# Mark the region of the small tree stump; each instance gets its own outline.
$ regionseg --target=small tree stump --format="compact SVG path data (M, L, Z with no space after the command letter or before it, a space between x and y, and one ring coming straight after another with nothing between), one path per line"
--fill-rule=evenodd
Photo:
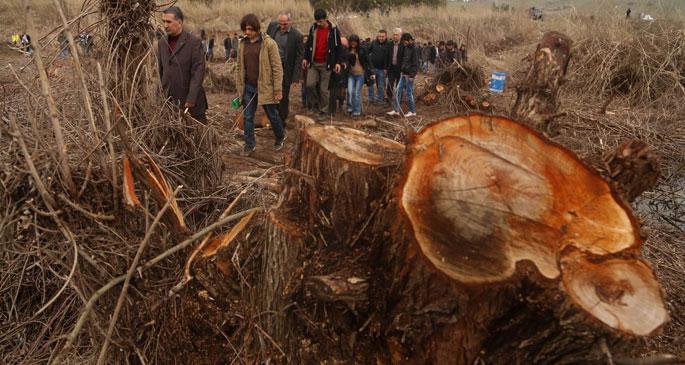
M559 98L561 86L564 80L571 55L572 40L567 36L558 32L546 32L532 57L532 63L525 78L517 87L517 97L511 112L512 117L518 120L527 120L533 122L538 129L544 130L551 119L557 114L560 104Z
M385 196L389 188L387 182L401 160L404 152L404 146L397 142L350 128L318 125L304 128L301 133L290 163L291 174L285 184L289 190L286 194L286 207L299 207L297 212L309 226L309 230L322 228L326 237L331 235L340 242L352 243L363 223L372 212L375 201Z

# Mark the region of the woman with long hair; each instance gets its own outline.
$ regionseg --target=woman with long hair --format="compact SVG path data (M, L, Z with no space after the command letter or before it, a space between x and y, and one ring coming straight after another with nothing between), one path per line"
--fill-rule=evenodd
M361 46L359 35L354 34L349 37L349 60L348 95L348 112L352 114L353 117L357 117L361 115L362 101L362 88L364 84L365 72L370 69L368 54L367 49Z

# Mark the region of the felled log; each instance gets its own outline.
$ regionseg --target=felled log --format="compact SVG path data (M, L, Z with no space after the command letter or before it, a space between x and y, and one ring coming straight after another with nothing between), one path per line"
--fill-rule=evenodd
M615 188L627 201L631 202L643 192L654 188L656 185L660 176L660 160L647 144L638 140L633 140L625 142L619 146L611 153L606 155L604 159L605 167L612 182Z
M438 102L438 93L434 92L427 92L426 94L421 97L421 101L427 106L431 106Z
M230 180L243 184L253 184L261 188L266 189L275 193L280 193L282 186L273 178L255 177L235 175Z
M549 122L557 113L561 104L559 98L561 86L564 80L571 55L572 41L568 36L558 32L546 32L531 58L532 62L524 79L516 86L517 94L515 103L511 111L511 116L517 120L530 121L540 130L544 130Z

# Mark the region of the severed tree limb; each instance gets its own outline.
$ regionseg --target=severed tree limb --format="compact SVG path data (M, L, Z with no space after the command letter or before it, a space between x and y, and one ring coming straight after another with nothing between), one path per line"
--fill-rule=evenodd
M194 260L198 253L202 252L206 246L210 243L211 234L207 234L202 241L189 257L184 267L184 276L182 280L169 290L169 297L177 293L190 282L194 278L191 273L191 267ZM241 191L221 214L219 219L226 217L232 210L243 195L254 185L257 180L253 180L241 190ZM255 178L259 179L266 175L277 166L274 166L265 170L258 170L261 174Z
M135 271L141 272L154 266L163 260L179 251L184 249L193 243L197 240L213 230L226 224L239 219L253 212L259 212L264 208L253 208L248 210L225 217L206 227L185 240L150 260L144 264L137 267ZM51 364L61 364L64 357L71 347L78 336L95 304L102 295L125 280L127 274L124 274L116 277L99 289L91 296L78 319L73 329L69 334L63 347L59 354L51 362Z
M41 57L41 48L39 44L36 44L33 57L38 70L41 87L41 91L48 104L49 115L55 139L61 173L68 191L72 196L76 196L77 192L73 179L70 166L68 160L68 156L67 149L62 131L62 127L58 116L59 114L54 100L52 96L51 89L46 70ZM27 26L29 34L36 34L35 26L33 22L31 8L28 0L25 0L25 12L27 15Z
M109 341L111 337L126 296L130 283L132 277L143 253L152 235L160 221L163 215L170 206L176 195L183 186L178 186L169 197L164 205L157 214L147 231L126 274L124 281L123 287L119 296L105 337L105 341L98 357L97 364L99 365L104 363L107 350L109 346Z
M202 251L204 248L210 241L209 239L211 235L209 232L204 238L200 245L192 252L185 265L184 270L184 275L183 279L170 290L169 294L170 296L178 292L193 279L193 277L190 271L191 265L198 253ZM241 191L227 208L221 213L220 219L221 219L228 215L233 208L239 200L247 191L247 187Z

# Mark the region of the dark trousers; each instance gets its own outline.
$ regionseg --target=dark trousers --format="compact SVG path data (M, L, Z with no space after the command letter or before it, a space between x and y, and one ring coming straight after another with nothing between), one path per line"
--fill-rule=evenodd
M394 98L396 88L400 78L400 74L399 69L395 66L390 66L387 73L386 93L388 100L388 102L391 106L393 102L393 96Z
M333 115L339 110L337 109L343 110L345 98L346 90L343 86L339 84L339 81L335 81L335 84L330 87L329 94L328 114Z
M289 99L290 89L292 82L289 80L283 79L283 85L282 98L278 106L278 112L282 122L285 126L289 113Z
M254 119L258 103L258 98L257 87L246 83L243 95L243 104L244 136L246 145L252 147L256 145L254 130ZM281 141L284 137L284 131L282 123L278 113L278 108L277 104L264 104L263 108L270 122L276 141Z

